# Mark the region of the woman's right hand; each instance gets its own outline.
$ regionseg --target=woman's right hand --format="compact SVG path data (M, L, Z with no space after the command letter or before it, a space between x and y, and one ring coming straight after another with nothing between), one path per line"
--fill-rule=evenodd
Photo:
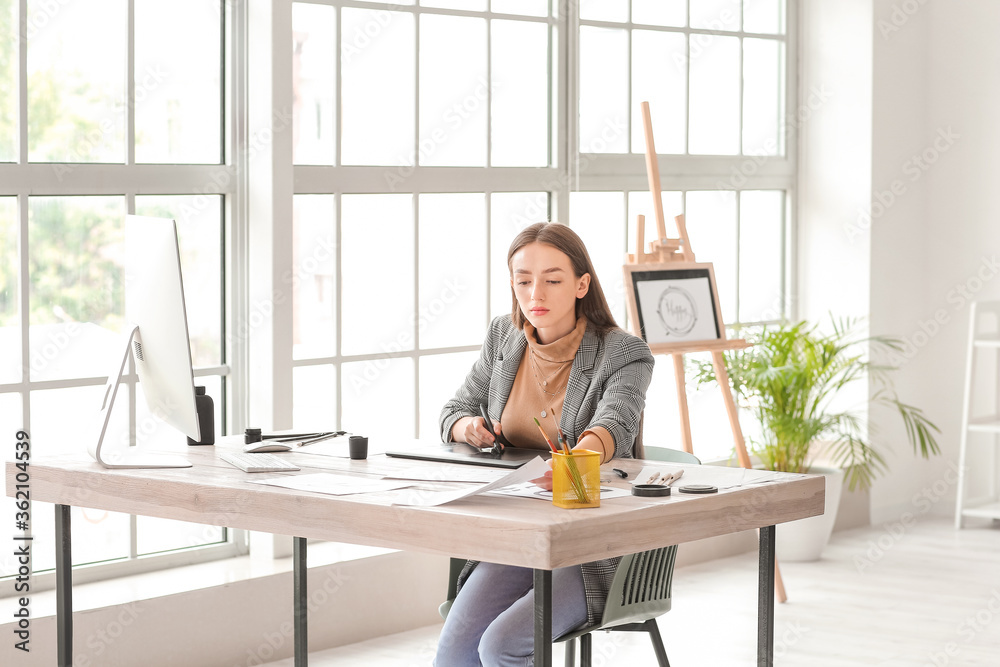
M476 416L474 417L463 417L456 422L452 429L452 439L457 442L464 442L481 449L494 447L494 438L485 427L485 421L482 417ZM499 434L502 426L499 422L493 421L492 425L495 433Z

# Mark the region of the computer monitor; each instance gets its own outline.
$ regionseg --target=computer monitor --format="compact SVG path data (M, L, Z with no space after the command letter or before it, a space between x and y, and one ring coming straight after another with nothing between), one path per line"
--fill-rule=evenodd
M130 447L124 437L118 446L110 444L108 425L120 381L131 353L149 411L193 440L201 440L195 398L194 383L176 225L172 219L127 215L125 225L125 300L127 328L123 333L123 353L116 357L105 388L95 439L91 442L90 453L99 463L110 468L159 468L190 467L191 463L180 455L145 451L142 446Z

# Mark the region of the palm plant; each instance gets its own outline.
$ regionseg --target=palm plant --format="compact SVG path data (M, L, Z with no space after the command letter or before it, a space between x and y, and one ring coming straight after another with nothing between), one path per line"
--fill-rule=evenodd
M924 459L940 452L934 433L940 430L925 417L920 409L902 402L894 390L891 375L897 366L872 363L865 357L866 347L877 359L882 354L902 351L902 341L891 337L857 335L858 321L849 319L832 322L832 333L823 334L805 321L763 328L746 336L753 346L725 354L726 367L739 404L756 416L763 430L760 438L750 438L751 447L768 469L787 472L805 472L809 467L811 448L820 440L832 442L832 460L845 470L850 489L870 487L875 478L886 470L886 460L871 445L864 418L855 411L841 409L833 403L844 388L868 377L874 390L870 397L871 402L891 406L903 420L909 442ZM697 384L714 383L716 378L710 362L698 362L695 374Z

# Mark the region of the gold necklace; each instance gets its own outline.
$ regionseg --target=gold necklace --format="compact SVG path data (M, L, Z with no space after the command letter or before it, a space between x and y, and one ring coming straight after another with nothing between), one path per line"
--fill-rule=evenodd
M550 392L545 388L549 379L554 375L561 370L564 365L571 362L573 360L568 360L560 362L551 362L557 364L557 368L542 380L539 379L539 371L533 350L529 346L529 361L531 362L534 378L540 391L553 398L557 397L561 393L566 389L566 384L555 392ZM544 408L539 415L543 418L547 418L547 412Z

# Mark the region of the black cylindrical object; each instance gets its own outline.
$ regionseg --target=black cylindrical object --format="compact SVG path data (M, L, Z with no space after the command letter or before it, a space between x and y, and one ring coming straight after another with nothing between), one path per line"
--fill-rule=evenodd
M349 458L357 460L366 459L368 452L368 437L357 435L351 435L349 438Z
M201 437L201 441L195 441L188 437L187 441L188 445L214 445L215 441L214 414L214 401L206 392L205 386L196 386L196 405Z

